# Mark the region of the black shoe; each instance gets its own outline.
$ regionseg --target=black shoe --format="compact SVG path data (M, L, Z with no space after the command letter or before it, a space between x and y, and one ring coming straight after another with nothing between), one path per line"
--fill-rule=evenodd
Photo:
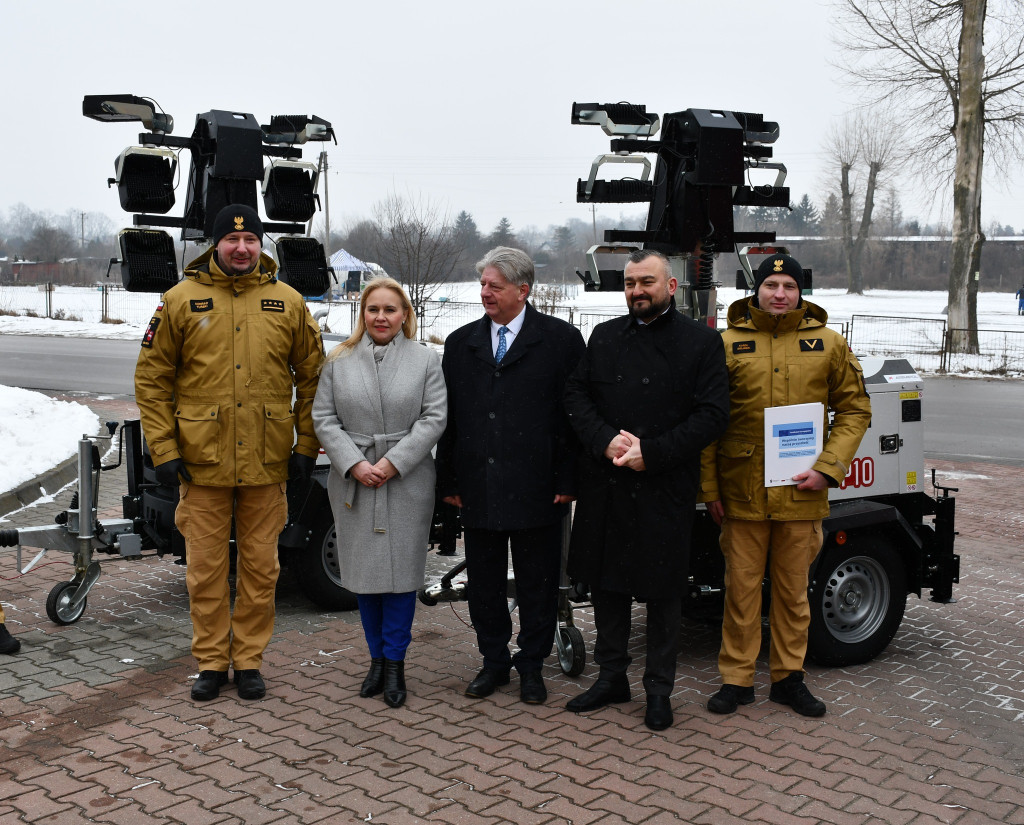
M386 704L393 708L402 707L407 697L406 685L404 678L404 661L384 659L384 678L383 697Z
M796 712L801 715L811 717L820 717L826 713L826 707L824 703L813 696L803 682L803 673L795 672L779 681L772 683L769 696L771 701L791 707Z
M234 681L238 689L238 694L240 698L248 700L262 699L266 693L266 689L265 684L258 669L248 669L234 671Z
M565 705L568 710L579 713L595 710L612 703L619 703L628 702L631 698L629 684L625 678L613 681L599 678L588 690L572 699Z
M737 710L738 704L747 705L755 702L755 692L752 686L744 687L731 684L723 684L721 688L708 700L707 705L708 710L717 714L731 714Z
M497 687L506 685L510 683L509 671L501 671L490 668L484 667L465 690L465 695L472 698L484 698L492 694Z
M650 730L661 731L671 726L673 722L673 713L671 708L670 697L666 696L648 694L644 723Z
M228 671L202 670L193 685L191 691L191 699L198 701L209 701L218 697L220 688L228 683Z
M370 668L362 683L359 695L364 698L375 696L384 690L384 657L372 658Z
M12 636L3 623L0 623L0 654L12 654L17 653L20 649L21 645L20 641Z
M546 701L548 694L543 679L541 671L538 670L520 674L520 693L521 701L528 704L542 704Z

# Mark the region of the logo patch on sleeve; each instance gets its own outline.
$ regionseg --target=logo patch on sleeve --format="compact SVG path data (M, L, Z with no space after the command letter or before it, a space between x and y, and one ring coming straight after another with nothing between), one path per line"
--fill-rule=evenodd
M823 339L800 339L800 350L806 352L823 352L824 348Z
M192 312L206 312L212 310L213 306L213 302L212 298L206 298L202 299L189 300L190 308Z
M261 299L261 311L285 313L285 303L283 300L275 299Z
M733 342L732 348L733 354L748 354L756 352L756 341L752 340L740 341Z
M151 320L144 334L141 344L142 347L148 348L152 348L154 335L161 320L159 317L154 316Z

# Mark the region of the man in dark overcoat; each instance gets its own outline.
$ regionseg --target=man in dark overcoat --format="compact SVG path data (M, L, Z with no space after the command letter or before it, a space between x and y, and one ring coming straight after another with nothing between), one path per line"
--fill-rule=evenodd
M561 560L562 521L576 495L576 441L566 419L562 401L564 385L586 347L579 331L564 321L538 312L527 300L534 281L534 264L522 250L497 246L477 264L485 316L457 330L446 340L442 366L448 391L449 419L437 450L438 487L443 500L461 508L467 566L469 612L483 660L483 667L465 690L467 696L481 699L508 682L512 665L519 672L521 700L533 704L545 702L547 695L541 673L544 658L550 654L557 623L557 599ZM519 614L518 650L513 657L508 650L513 628L507 601L508 556L510 546Z
M597 633L594 657L601 671L592 687L566 704L569 711L584 712L631 699L627 671L632 598L647 602L647 656L643 683L648 698L644 724L657 731L672 725L670 698L674 685L683 593L686 587L690 534L698 491L701 450L725 431L729 412L729 385L720 334L678 313L673 298L677 285L666 258L655 251L636 250L625 267L625 296L630 315L597 325L582 360L566 386L565 405L572 426L581 441L580 486L572 531L568 568L571 579L589 585Z

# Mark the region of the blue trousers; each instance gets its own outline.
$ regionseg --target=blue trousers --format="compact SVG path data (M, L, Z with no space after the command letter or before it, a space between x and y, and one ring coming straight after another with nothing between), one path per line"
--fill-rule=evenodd
M356 594L362 624L369 651L372 658L385 658L395 661L403 661L408 647L411 641L411 631L416 605L416 591L406 593Z

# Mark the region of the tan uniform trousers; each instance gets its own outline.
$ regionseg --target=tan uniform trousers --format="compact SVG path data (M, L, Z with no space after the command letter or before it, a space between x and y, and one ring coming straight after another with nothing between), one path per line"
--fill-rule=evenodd
M275 590L280 568L278 558L278 539L287 519L286 484L282 483L257 486L227 487L201 486L182 482L175 521L186 542L187 580L193 629L192 651L200 670L226 671L232 665L236 671L260 668L264 651L272 636L275 614ZM235 519L236 558L236 593L233 613L230 606L229 565L229 542L233 514Z
M5 624L5 615L1 604L0 606L0 624Z
M769 617L771 643L769 656L770 678L773 683L803 669L810 617L807 589L809 569L822 544L821 520L791 521L753 521L725 518L722 525L720 544L726 563L725 586L725 607L719 665L723 683L745 687L753 685L756 661L761 645L762 584L767 563L771 581L771 597Z

